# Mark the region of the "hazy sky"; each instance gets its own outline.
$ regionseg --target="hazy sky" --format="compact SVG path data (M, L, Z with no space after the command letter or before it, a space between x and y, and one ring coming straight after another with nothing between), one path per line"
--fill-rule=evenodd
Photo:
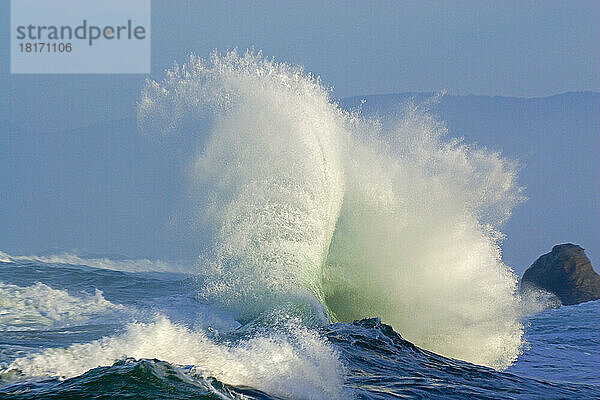
M321 76L325 84L332 87L334 97L413 91L417 92L446 90L450 94L477 94L534 97L581 90L600 91L600 1L389 1L349 1L328 5L323 1L301 2L274 1L250 2L157 0L152 2L152 78L160 80L174 61L183 62L191 51L205 57L215 49L221 50L253 48L282 61L304 65L307 70ZM113 200L108 178L104 184L109 189L96 193L88 190L79 198L80 186L70 184L70 178L86 186L89 175L116 175L124 186L135 179L128 155L147 145L137 133L132 119L146 75L139 74L81 75L9 75L9 0L0 0L0 125L5 118L30 131L22 139L24 149L34 148L40 152L3 155L19 174L8 177L32 190L31 198L37 202L38 196L34 183L45 177L34 168L46 162L72 166L67 173L55 174L46 183L55 192L56 202L40 220L36 219L45 209L30 212L19 197L15 197L14 207L26 213L30 221L21 225L23 229L45 223L48 228L55 223L68 228L57 209L65 211L67 220L73 208L83 214L76 222L89 221L81 210L95 206L102 210L103 201ZM586 118L572 118L574 129L564 129L564 149L573 149L571 134L582 139L575 123ZM583 192L575 191L573 196L565 197L568 206L595 201ZM556 177L543 171L521 183L531 186ZM101 129L70 130L129 116L127 123L110 123ZM533 132L528 132L513 141L538 146ZM103 213L95 213L97 225L113 230ZM135 185L153 187L153 174ZM466 123L491 117L487 114L464 118ZM147 149L143 152L151 161L162 156ZM105 170L106 153L114 158L111 169ZM79 163L81 157L93 167L82 170ZM538 132L546 133L545 120L540 120ZM578 170L570 166L564 169L565 174L575 174ZM84 137L87 131L98 132L98 137ZM79 235L80 229L66 229L70 235ZM69 202L81 202L75 207L60 206ZM0 136L0 153L4 142L9 136ZM489 133L502 134L502 130L488 128ZM105 211L112 216L124 208ZM61 187L70 188L76 192L59 192ZM536 248L532 253L537 254L550 248ZM58 131L53 137L39 132ZM29 161L28 157L39 157L37 164ZM142 201L135 196L125 200L135 202ZM48 148L57 149L57 154L48 154ZM597 113L590 111L584 117L591 118ZM562 228L550 219L553 229ZM521 158L527 155L516 152L513 156ZM162 171L169 176L177 176L171 171ZM167 212L156 208L149 213ZM21 165L17 163L18 157L24 157ZM74 148L74 155L65 151Z
M260 7L254 2L173 2L182 6L177 7L168 2L155 2L153 16L155 65L159 67L174 58L179 59L190 49L204 55L213 48L255 47L276 58L302 64L334 86L336 95L341 97L359 94L410 91L428 91L446 89L453 94L483 94L529 96L541 96L567 91L600 89L600 1L423 1L379 2L360 1L340 2L326 7L324 1L300 2L262 2Z
M322 76L324 83L333 87L335 97L393 92L446 90L451 94L478 94L520 96L544 96L567 91L600 90L600 2L596 1L388 1L344 1L331 5L324 1L293 2L283 1L191 1L157 0L152 2L152 76L159 77L174 60L182 61L190 51L206 57L213 49L221 50L253 47L276 59L305 65L306 69ZM10 76L9 71L9 1L0 0L0 90L2 94L0 118L7 118L33 129L62 128L60 120L67 126L120 117L132 113L144 75L57 75Z

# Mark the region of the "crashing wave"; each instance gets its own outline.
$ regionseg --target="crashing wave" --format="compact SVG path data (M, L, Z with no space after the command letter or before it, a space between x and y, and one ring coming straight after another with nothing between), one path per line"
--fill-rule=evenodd
M508 366L519 354L523 334L514 272L501 261L501 224L509 217L513 207L524 199L516 182L516 165L489 151L446 138L446 127L418 106L409 103L402 114L386 120L368 120L359 114L342 111L331 99L319 79L298 68L263 58L261 54L230 52L222 56L215 52L208 62L193 55L183 66L174 65L162 82L148 81L138 105L138 124L143 131L164 141L183 133L204 138L187 171L190 182L188 219L202 244L200 297L230 309L243 322L284 304L293 303L312 310L324 324L330 318L342 321L378 316L416 344L441 354L499 368Z

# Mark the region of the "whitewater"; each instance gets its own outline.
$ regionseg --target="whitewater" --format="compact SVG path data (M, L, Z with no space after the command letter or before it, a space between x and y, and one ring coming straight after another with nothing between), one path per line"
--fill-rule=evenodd
M298 67L263 57L260 52L231 52L202 59L193 55L182 65L175 64L161 81L147 80L136 109L140 133L180 160L187 184L176 218L196 244L199 258L191 262L91 259L69 254L41 257L0 254L0 331L7 339L0 341L0 395L32 398L90 387L112 390L106 382L131 378L138 394L158 383L182 398L277 398L312 399L365 398L398 394L445 398L469 393L475 398L486 398L496 389L515 395L595 393L596 381L558 384L503 373L528 350L526 319L535 307L517 294L517 276L502 260L502 226L525 197L517 179L518 164L493 151L449 137L446 126L428 111L427 104L406 103L398 114L375 117L340 108L320 79ZM170 398L158 389L149 390L146 398ZM182 142L195 145L174 151ZM394 374L413 376L403 380Z
M372 121L339 109L319 80L297 68L249 53L241 56L234 52L221 56L214 54L208 63L192 55L188 63L170 70L162 83L148 82L137 109L140 128L149 135L177 135L178 127L208 119L211 132L189 168L191 217L198 220L208 239L200 265L209 270L200 286L200 295L231 310L241 321L248 321L276 307L291 304L312 319L348 322L366 317L380 317L418 345L441 354L499 368L508 366L520 352L522 330L515 293L516 277L501 260L499 228L522 197L514 165L491 152L446 139L444 125L413 105L394 121Z

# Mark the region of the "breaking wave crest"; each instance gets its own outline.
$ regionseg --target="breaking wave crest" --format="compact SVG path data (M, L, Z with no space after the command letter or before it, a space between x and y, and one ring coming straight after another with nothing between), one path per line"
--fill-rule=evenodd
M51 348L39 353L17 359L0 372L0 378L8 376L17 379L21 376L56 376L62 378L76 377L98 366L109 366L125 357L157 359L181 366L192 366L188 369L191 376L213 377L230 385L255 388L283 398L332 399L343 398L342 389L344 368L335 351L319 334L289 320L282 329L231 343L224 341L220 343L208 337L203 330L195 330L173 323L166 316L158 315L155 320L147 323L130 323L122 334L83 344L74 344L66 348Z
M318 79L298 68L263 58L261 54L233 52L222 55L214 53L208 62L192 55L186 64L173 66L162 82L148 81L138 105L138 124L143 132L164 142L181 135L197 136L202 144L188 167L189 189L187 217L202 248L198 295L206 302L215 303L233 312L238 320L246 323L266 312L292 303L304 318L322 325L330 319L344 321L377 316L417 345L448 356L499 368L509 366L520 352L523 334L514 272L501 261L501 225L523 198L516 180L516 166L496 153L448 138L444 124L428 114L422 106L408 103L401 114L379 121L341 110Z
M84 266L95 268L127 272L157 272L180 273L189 273L192 269L187 265L183 263L166 262L160 260L138 259L115 259L108 257L84 257L71 253L54 254L41 256L35 255L10 255L4 252L0 251L0 262L11 263L40 263L52 265L57 265Z
M81 292L79 296L71 296L67 291L56 289L39 282L32 286L24 287L7 284L0 282L0 331L13 331L46 329L70 326L84 323L99 317L105 317L111 314L126 313L126 308L121 305L112 303L104 298L101 291L97 289L93 295Z

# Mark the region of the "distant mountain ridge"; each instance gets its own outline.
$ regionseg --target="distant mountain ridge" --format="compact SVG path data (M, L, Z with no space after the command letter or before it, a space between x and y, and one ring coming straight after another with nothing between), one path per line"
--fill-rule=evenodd
M183 177L181 157L194 148L188 146L175 157L163 148L152 143L137 131L136 122L134 116L75 129L40 133L26 130L7 120L0 121L0 179L3 186L0 241L0 250L13 254L32 254L49 248L78 249L86 253L117 253L131 257L174 258L195 257L195 249L173 239L167 240L171 214L178 204L172 199L180 193ZM411 99L417 104L428 102L426 108L447 124L450 136L464 137L466 143L478 143L522 163L519 182L525 186L529 201L517 208L504 230L508 237L503 246L505 262L522 272L542 251L555 243L574 242L584 246L594 265L600 257L600 169L596 166L600 147L600 92L570 92L547 97L529 98L442 95L436 102L430 102L436 93L406 93L379 95L355 96L338 100L341 108L360 109L367 115L392 113L401 110L402 104Z
M600 92L590 91L571 91L545 96L522 97L516 96L490 95L483 95L473 94L461 95L449 94L442 91L438 92L407 92L380 94L350 96L339 99L340 104L346 107L354 105L359 105L362 100L375 101L379 101L382 103L390 103L398 100L402 101L414 98L418 101L428 100L436 96L451 98L468 98L491 99L495 100L502 99L530 101L557 98L570 98L584 96L588 96L591 98L596 98L600 97Z

